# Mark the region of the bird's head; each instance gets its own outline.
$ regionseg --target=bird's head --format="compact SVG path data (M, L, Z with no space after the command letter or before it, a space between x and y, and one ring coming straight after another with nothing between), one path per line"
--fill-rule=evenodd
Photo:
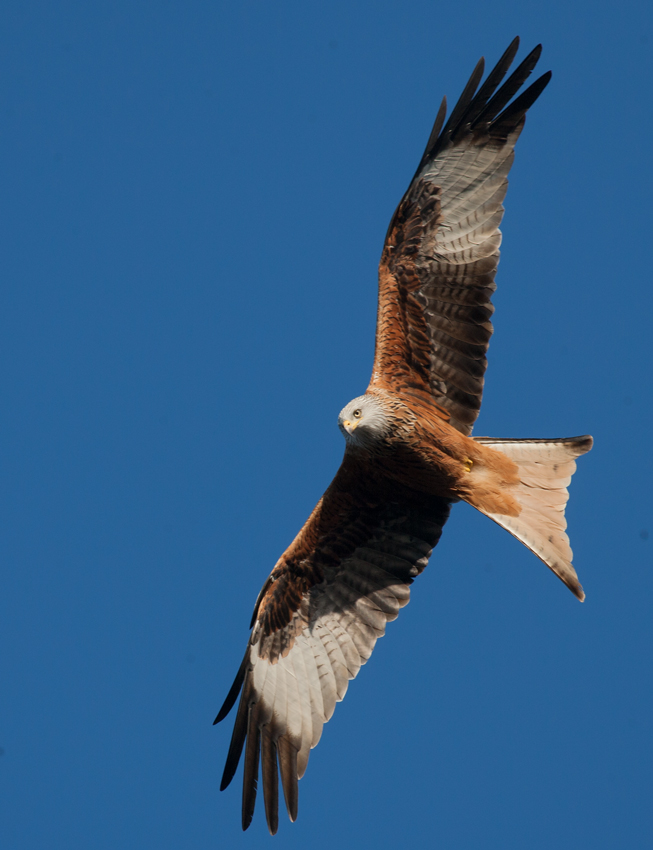
M356 445L370 447L387 436L391 428L391 420L381 404L380 400L373 396L365 395L356 398L349 402L342 410L339 415L338 424L347 442Z

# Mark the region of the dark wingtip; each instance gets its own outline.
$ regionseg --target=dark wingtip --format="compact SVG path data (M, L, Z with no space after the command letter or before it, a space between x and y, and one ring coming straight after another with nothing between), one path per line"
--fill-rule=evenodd
M261 735L258 720L256 706L251 706L248 712L244 762L243 771L242 820L242 827L245 831L251 823L254 813L257 794L259 770Z
M550 81L553 74L549 71L540 77L505 109L491 124L489 130L490 134L496 136L511 132L518 127L523 120L527 111L539 97Z
M512 104L506 107L530 75L541 55L542 45L538 44L526 57L508 79L497 90L514 59L520 45L520 36L515 36L504 53L479 89L484 67L484 60L480 59L443 129L444 115L441 108L414 179L429 161L450 144L456 144L470 132L477 134L487 133L492 126L490 135L497 138L505 132L509 133L517 128L525 113L552 77L550 72L544 75Z
M473 126L481 128L484 124L489 125L496 122L502 122L508 113L514 114L514 103L504 113L503 110L531 74L537 63L541 54L542 46L538 45L531 51L489 101L483 110L476 118Z
M262 781L266 820L270 834L275 835L278 829L278 777L277 744L269 725L263 728L261 736L261 753Z
M464 120L461 121L452 137L454 141L472 127L478 117L486 107L489 99L493 96L497 88L502 82L518 51L519 45L519 37L515 37L484 81L466 112Z
M215 725L220 722L228 715L236 701L240 692L246 673L248 663L249 649L248 648L234 681L226 698L213 723Z
M458 126L475 95L484 73L485 65L484 57L480 57L468 81L450 115L437 141L436 147L447 143L455 133Z
M225 790L232 781L238 766L247 735L247 726L249 711L246 695L244 692L236 717L226 761L220 786L221 791Z
M287 811L291 822L295 822L298 812L297 756L298 748L293 745L287 737L279 738L278 747L279 766L281 777L283 790Z
M552 71L550 70L540 76L530 88L533 89L539 89L537 96L539 96L539 93L547 86L550 81L552 77Z

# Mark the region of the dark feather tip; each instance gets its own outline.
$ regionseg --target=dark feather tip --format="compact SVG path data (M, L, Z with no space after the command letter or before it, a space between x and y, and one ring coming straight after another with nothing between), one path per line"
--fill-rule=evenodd
M228 715L236 701L240 692L246 674L248 662L249 648L248 648L234 681L226 698L213 723L214 725L222 721Z

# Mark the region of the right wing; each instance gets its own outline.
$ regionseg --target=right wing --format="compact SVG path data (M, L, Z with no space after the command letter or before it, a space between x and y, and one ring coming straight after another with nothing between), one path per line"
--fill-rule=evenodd
M286 551L264 585L255 608L252 633L238 675L215 721L220 722L228 713L241 695L220 790L229 786L245 748L243 780L242 825L245 830L253 817L260 759L267 824L272 835L278 827L278 779L279 773L290 820L297 819L298 781L305 773L310 749L318 743L324 723L330 719L337 701L343 699L349 683L372 653L376 640L384 634L385 626L409 600L409 586L426 565L449 514L450 502L441 498L415 495L395 484L390 487L346 455L337 476L292 545Z
M514 157L514 147L524 124L525 114L547 84L552 74L546 73L507 106L530 74L542 50L538 45L497 91L518 49L519 39L515 39L478 90L484 67L481 58L444 128L446 98L442 104L421 163L389 226L379 270L379 297L374 367L370 386L414 396L434 405L464 435L470 434L480 408L487 360L486 355L493 328L490 321L501 237L499 227L504 209L502 204L507 188L507 176Z

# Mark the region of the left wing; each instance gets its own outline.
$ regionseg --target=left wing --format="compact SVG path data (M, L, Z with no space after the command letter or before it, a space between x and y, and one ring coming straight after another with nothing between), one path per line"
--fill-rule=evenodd
M241 695L220 790L231 784L244 747L242 829L249 827L254 812L260 760L267 822L272 835L278 828L278 773L291 821L297 819L298 781L306 770L310 749L318 743L324 723L332 716L336 702L343 698L349 683L370 656L376 642L409 599L409 585L425 567L448 517L451 502L435 497L419 496L374 476L346 453L341 469L292 545L284 554L263 587L253 615L253 628L240 670L215 722L223 720Z
M480 408L489 341L493 330L490 320L501 236L499 229L507 186L507 175L514 157L514 148L528 110L550 80L548 71L506 107L531 73L542 50L538 45L496 92L520 45L516 38L475 95L485 67L481 58L444 128L446 98L442 104L419 168L391 221L379 269L379 295L375 360L370 385L417 397L431 404L463 434L470 434Z

